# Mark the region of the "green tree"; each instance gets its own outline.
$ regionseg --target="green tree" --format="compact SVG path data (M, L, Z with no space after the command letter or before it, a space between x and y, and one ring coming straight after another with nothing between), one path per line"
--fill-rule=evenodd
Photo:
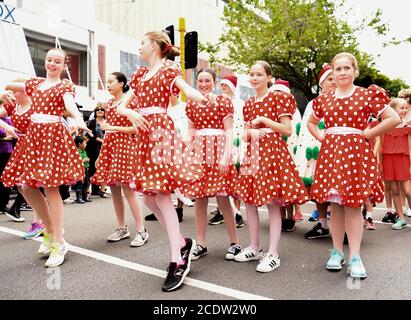
M384 34L388 31L381 19L381 13L377 12L370 22L364 21L355 26L350 26L344 19L336 17L337 9L343 6L344 1L314 0L237 0L228 2L225 8L223 19L226 25L226 29L221 36L219 44L213 46L208 44L202 48L210 54L211 59L228 64L237 68L241 72L245 72L256 60L264 60L270 63L275 77L287 79L294 88L301 90L309 100L318 94L317 78L324 62L330 62L337 52L347 51L352 53L358 58L360 67L364 75L362 84L368 81L365 75L377 72L370 55L360 52L355 32L368 26L374 29L377 34ZM222 48L228 49L228 56L221 61L217 58L217 53ZM313 88L317 88L317 92L313 92Z

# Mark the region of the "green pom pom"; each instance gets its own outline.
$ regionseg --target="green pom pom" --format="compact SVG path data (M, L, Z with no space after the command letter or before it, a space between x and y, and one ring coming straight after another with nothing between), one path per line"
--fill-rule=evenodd
M308 147L306 150L306 158L308 161L312 159L313 157L313 151L312 149Z
M309 178L303 177L302 180L305 186L305 187L309 186L313 184L313 178Z
M296 154L297 150L297 146L294 146L293 149L294 156Z
M301 128L301 123L297 123L296 128L296 132L297 136L299 136Z
M235 166L238 172L240 169L240 165L241 165L239 161L237 162L236 162Z
M287 142L288 138L286 135L282 135L282 139L286 142Z
M235 138L233 144L234 142L234 146L239 147L240 146L240 142L241 142L239 137L237 137Z
M318 124L318 128L321 130L324 130L326 127L324 121L322 121Z
M316 160L318 159L320 150L319 147L314 147L312 151L312 157Z

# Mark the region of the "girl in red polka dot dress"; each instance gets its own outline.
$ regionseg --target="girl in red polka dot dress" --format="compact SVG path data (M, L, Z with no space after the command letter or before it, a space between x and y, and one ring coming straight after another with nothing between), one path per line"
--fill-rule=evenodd
M136 182L137 171L137 150L135 134L136 130L125 116L119 115L116 111L118 106L124 98L124 93L128 91L127 79L125 75L119 72L114 72L108 76L107 85L107 90L115 97L106 104L105 112L106 123L101 125L102 130L106 132L100 154L96 162L96 171L91 180L92 184L110 186L115 211L117 219L118 227L115 232L108 237L108 241L115 242L130 237L130 233L125 222L125 208L122 193L123 192L126 198L135 221L137 230L136 236L130 245L134 247L138 247L144 245L148 239L149 235L144 226L141 207L136 194L134 190ZM136 107L132 103L131 108Z
M363 231L363 225L361 207L366 201L382 202L384 194L382 182L378 169L377 162L367 139L371 139L395 127L400 121L399 117L388 105L389 100L385 91L376 86L372 86L367 89L354 86L354 80L358 73L358 65L354 56L348 53L340 53L332 60L334 80L336 84L336 89L313 100L313 112L308 123L308 127L312 135L323 143L315 172L315 178L311 191L314 200L320 203L331 202L332 212L330 226L334 248L326 265L327 269L331 271L340 271L345 261L342 249L345 231L347 233L350 250L349 270L351 277L365 279L367 274L360 257L360 249ZM384 120L372 129L366 128L371 112ZM317 126L323 117L326 125L325 138L321 135Z
M410 164L411 148L411 126L410 122L404 122L408 112L408 106L407 101L401 98L395 98L390 103L390 105L403 121L392 130L384 134L382 141L382 164L383 178L386 184L389 184L389 188L391 189L395 208L398 215L396 222L392 225L392 229L397 230L401 230L407 226L406 219L403 210L400 192L402 188L409 204L411 201L411 168Z
M4 103L0 109L0 118L7 115L11 118L14 128L18 130L18 139L13 151L13 158L18 159L21 157L23 150L22 146L24 146L26 138L26 134L30 123L30 119L32 112L31 103L32 105L31 99L21 91L14 92L15 98L9 103ZM30 234L34 234L38 236L43 232L44 228L40 217L35 210L34 213L34 218L29 230L25 236L25 238L30 236ZM24 199L25 201L24 192L21 186L17 186L19 194L10 210L20 210L20 205ZM25 82L16 79L15 82ZM12 161L18 161L17 159Z
M46 229L44 239L38 251L39 255L50 256L44 265L47 267L54 267L60 265L64 262L64 256L68 250L68 246L63 237L63 203L59 193L59 185L72 184L84 178L84 170L80 156L72 138L62 122L62 115L66 110L75 117L79 128L89 132L74 101L74 85L68 81L60 79L61 74L66 67L66 53L59 49L50 49L47 54L45 62L46 78L31 78L23 84L16 82L11 83L8 88L13 91L24 91L32 100L32 107L31 121L26 134L26 139L21 147L22 151L18 158L14 157L8 164L2 178L5 186L22 185L25 196L34 209L40 216ZM40 185L45 188L45 198L39 189Z
M197 245L194 251L192 259L196 260L207 254L206 239L208 197L216 197L218 205L224 216L224 221L231 242L225 259L232 260L241 249L237 234L234 213L229 197L231 195L232 179L236 173L235 167L231 162L231 154L233 119L234 110L231 100L227 97L220 95L215 99L214 105L208 106L204 105L192 100L187 103L186 112L189 122L189 132L195 135L194 139L189 148L195 152L199 162L203 164L204 170L204 176L192 184L180 190L187 197L196 198L195 207L197 238ZM207 68L199 71L197 76L196 87L204 95L210 94L215 86L216 75L212 69Z
M291 136L291 118L295 111L296 105L292 95L284 92L270 91L269 87L272 77L271 69L268 63L264 61L259 61L250 68L250 84L256 91L256 96L251 97L246 103L243 110L247 141L249 141L247 148L247 160L242 163L238 179L235 183L235 191L245 203L248 224L251 243L249 247L242 250L234 259L241 262L255 260L260 260L256 270L260 272L269 272L280 266L280 259L278 253L278 247L281 231L281 219L280 206L295 204L301 204L309 200L308 195L300 178L282 135ZM258 207L267 205L269 214L270 236L270 246L268 252L264 255L261 248L260 241Z
M182 237L176 212L171 199L171 192L175 189L180 188L197 180L202 176L202 165L189 163L185 156L183 158L183 144L176 132L173 121L166 113L171 95L178 95L181 89L188 98L205 103L209 100L186 83L181 77L181 70L170 61L164 61L166 56L174 56L179 54L177 48L173 47L167 35L163 32L149 32L144 36L140 53L141 59L148 63L149 67L141 67L134 73L130 82L131 89L127 94L118 109L119 113L128 117L135 127L139 129L137 137L138 161L138 183L137 188L144 192L144 203L152 210L168 236L171 248L171 262L168 269L168 273L162 289L164 291L171 291L179 288L190 269L191 255L195 246L195 241L191 239ZM125 108L136 96L139 112Z

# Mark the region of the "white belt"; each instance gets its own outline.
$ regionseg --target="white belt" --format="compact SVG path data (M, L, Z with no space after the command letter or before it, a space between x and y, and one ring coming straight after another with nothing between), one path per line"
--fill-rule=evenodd
M166 108L160 107L156 107L155 106L151 107L141 108L139 111L140 114L144 116L155 114L163 114L167 113L167 112Z
M275 131L270 128L262 128L258 129L266 133L275 133Z
M349 127L332 127L327 129L326 128L325 134L327 134L332 135L330 134L338 135L357 134L362 135L363 133L363 131L355 128Z
M208 136L221 135L225 135L225 131L222 129L204 128L206 129L200 129L196 131L196 135L203 136Z
M31 115L31 122L36 123L52 123L61 122L63 117L59 116L44 114L37 114L37 113Z

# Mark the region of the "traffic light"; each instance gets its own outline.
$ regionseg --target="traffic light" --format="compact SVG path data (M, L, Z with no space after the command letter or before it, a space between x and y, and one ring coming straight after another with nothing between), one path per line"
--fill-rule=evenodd
M198 34L196 31L192 31L185 34L185 69L195 68L197 66L198 60Z
M174 25L169 25L171 26L166 27L164 31L169 37L171 41L172 46L173 45L175 44L174 40L175 42L174 33Z

